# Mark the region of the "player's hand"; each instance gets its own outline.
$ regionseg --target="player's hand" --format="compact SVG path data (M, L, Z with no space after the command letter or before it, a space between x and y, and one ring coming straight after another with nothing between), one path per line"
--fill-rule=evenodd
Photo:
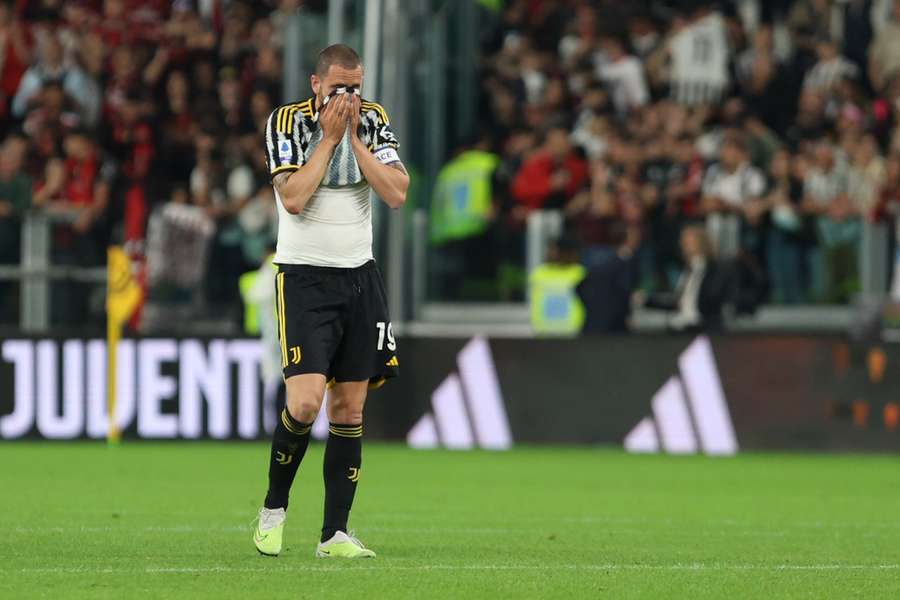
M339 94L332 99L323 109L321 113L320 122L323 132L323 139L335 146L340 143L346 131L350 114L350 109L351 103L347 99L348 94Z
M361 107L361 97L357 94L344 94L351 96L350 107L350 130L351 136L359 136L359 130L361 114L360 115Z

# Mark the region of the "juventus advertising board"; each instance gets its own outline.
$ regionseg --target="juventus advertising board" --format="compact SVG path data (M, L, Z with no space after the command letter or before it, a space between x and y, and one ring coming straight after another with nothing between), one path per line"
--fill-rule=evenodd
M503 450L516 443L595 444L624 446L627 451L732 455L743 449L821 449L900 450L900 346L855 346L838 337L783 335L735 335L718 337L635 336L571 339L406 339L399 342L401 376L371 394L366 410L366 433L368 438L405 441L412 447ZM118 348L116 420L126 439L264 439L267 435L264 422L276 413L261 377L262 346L257 339L125 339ZM107 432L106 342L95 339L41 339L20 337L0 339L0 440L104 438Z

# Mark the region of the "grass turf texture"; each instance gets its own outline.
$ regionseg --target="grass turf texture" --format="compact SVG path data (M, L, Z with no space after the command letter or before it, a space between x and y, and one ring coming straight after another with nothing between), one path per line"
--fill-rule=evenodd
M252 547L250 523L264 494L267 447L260 444L173 444L127 443L117 448L86 444L7 444L0 446L0 598L195 597L222 598L728 598L886 598L900 595L900 459L882 456L743 455L734 459L626 455L615 451L588 449L521 449L507 453L416 452L398 446L366 445L362 478L351 525L380 556L372 561L337 562L313 558L322 514L321 444L312 445L295 485L281 558L260 557Z

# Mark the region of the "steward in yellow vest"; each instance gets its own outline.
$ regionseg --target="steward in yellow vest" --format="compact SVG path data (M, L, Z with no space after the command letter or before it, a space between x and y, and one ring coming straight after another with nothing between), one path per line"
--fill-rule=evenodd
M548 254L548 261L535 269L529 277L531 320L535 332L539 335L577 335L582 329L585 319L585 309L575 290L586 275L586 269L580 264L576 245L566 240L562 240L550 247Z

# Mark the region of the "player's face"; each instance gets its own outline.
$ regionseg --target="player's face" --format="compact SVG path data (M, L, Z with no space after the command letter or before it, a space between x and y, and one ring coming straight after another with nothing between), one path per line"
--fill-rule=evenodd
M327 74L321 78L314 73L311 77L312 88L317 97L317 104L321 106L322 100L332 92L336 87L352 87L361 88L363 77L363 69L361 65L353 69L348 69L335 64L329 67Z

